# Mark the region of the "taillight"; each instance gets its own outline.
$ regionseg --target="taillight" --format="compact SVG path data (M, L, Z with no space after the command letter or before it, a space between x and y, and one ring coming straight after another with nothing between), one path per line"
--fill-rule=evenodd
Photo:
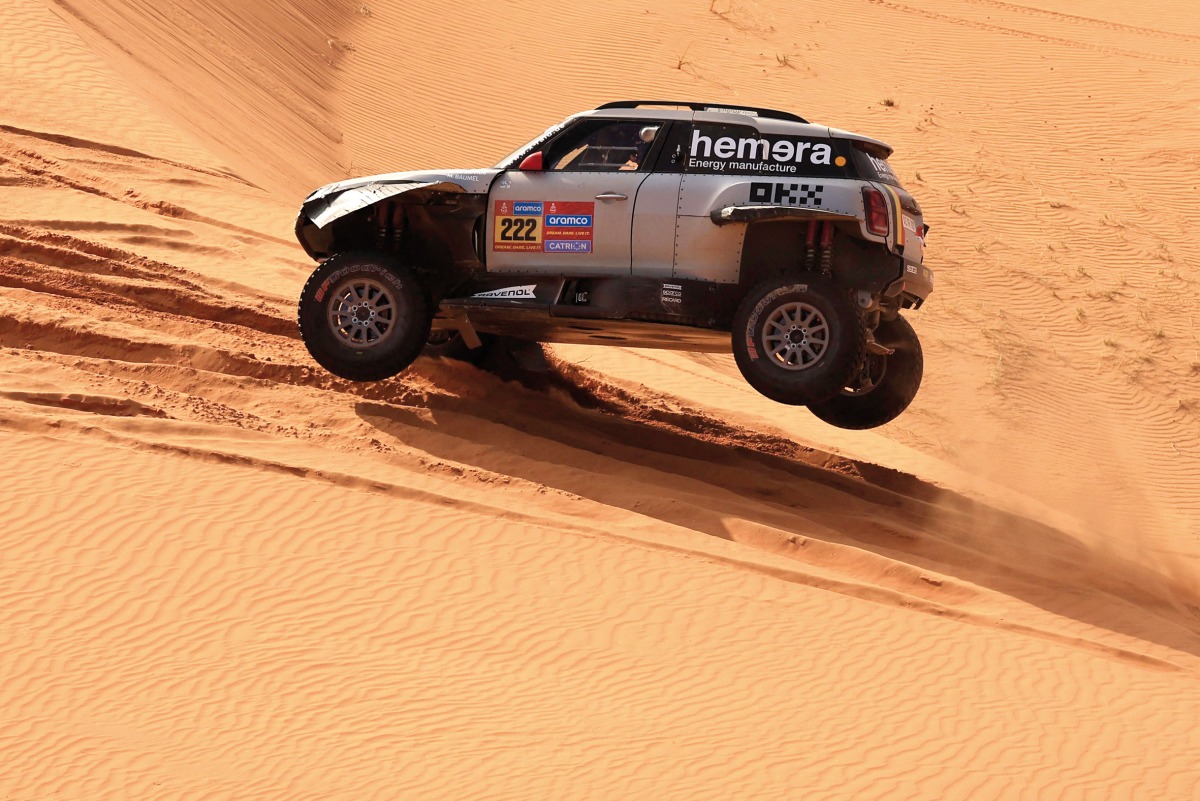
M867 230L873 234L886 237L890 229L889 215L886 202L882 192L865 186L862 190L864 203Z

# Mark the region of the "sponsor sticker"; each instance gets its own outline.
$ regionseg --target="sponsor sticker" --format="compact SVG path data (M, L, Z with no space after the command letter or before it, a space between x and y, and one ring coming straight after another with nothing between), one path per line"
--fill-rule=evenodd
M593 215L568 215L558 214L558 215L546 215L546 228L590 228L593 224Z
M886 160L878 158L869 154L864 154L869 164L873 167L880 178L895 182L897 179L895 174Z
M776 182L752 182L750 186L749 202L759 204L786 205L804 207L821 207L824 185L800 183Z
M592 253L592 240L563 240L550 240L545 243L545 252L550 253Z
M501 201L494 202L493 250L503 252L527 252L587 254L592 252L594 236L595 202L573 201Z
M661 302L664 304L682 304L682 285L663 283L661 291Z
M715 106L709 106L704 108L704 111L734 114L745 116L756 116L756 112L748 109L738 109Z
M475 298L518 299L531 299L535 298L535 293L536 285L522 285L477 293L471 296Z
M834 152L835 143L830 139L762 134L751 128L699 125L693 129L686 165L688 172L730 174L787 174L801 176L840 176L847 162L845 157Z

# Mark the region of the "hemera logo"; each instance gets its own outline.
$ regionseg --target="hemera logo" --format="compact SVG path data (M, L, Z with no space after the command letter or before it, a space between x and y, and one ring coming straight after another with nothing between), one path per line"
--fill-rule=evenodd
M824 142L816 142L795 138L779 138L772 141L765 138L720 136L715 138L703 134L697 128L693 132L690 154L691 158L768 162L788 164L834 165L833 146Z

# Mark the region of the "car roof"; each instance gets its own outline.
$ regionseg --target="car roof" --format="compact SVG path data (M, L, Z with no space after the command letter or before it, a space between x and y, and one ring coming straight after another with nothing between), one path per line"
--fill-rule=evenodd
M803 118L790 112L754 107L729 104L718 104L681 101L638 100L608 102L596 108L599 111L613 109L631 109L649 107L664 107L685 108L693 112L705 112L728 113L759 118L779 119L804 124L809 122Z
M632 119L680 120L721 124L746 124L749 120L762 133L846 138L861 142L886 159L894 150L883 141L855 133L812 123L791 112L740 105L686 101L636 100L607 102L592 110L573 115L570 119L589 117Z

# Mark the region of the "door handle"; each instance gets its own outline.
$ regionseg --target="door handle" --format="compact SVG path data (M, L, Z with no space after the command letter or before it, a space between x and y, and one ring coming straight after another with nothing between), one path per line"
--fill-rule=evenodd
M627 195L614 192L605 192L595 196L597 200L626 200L628 199Z

